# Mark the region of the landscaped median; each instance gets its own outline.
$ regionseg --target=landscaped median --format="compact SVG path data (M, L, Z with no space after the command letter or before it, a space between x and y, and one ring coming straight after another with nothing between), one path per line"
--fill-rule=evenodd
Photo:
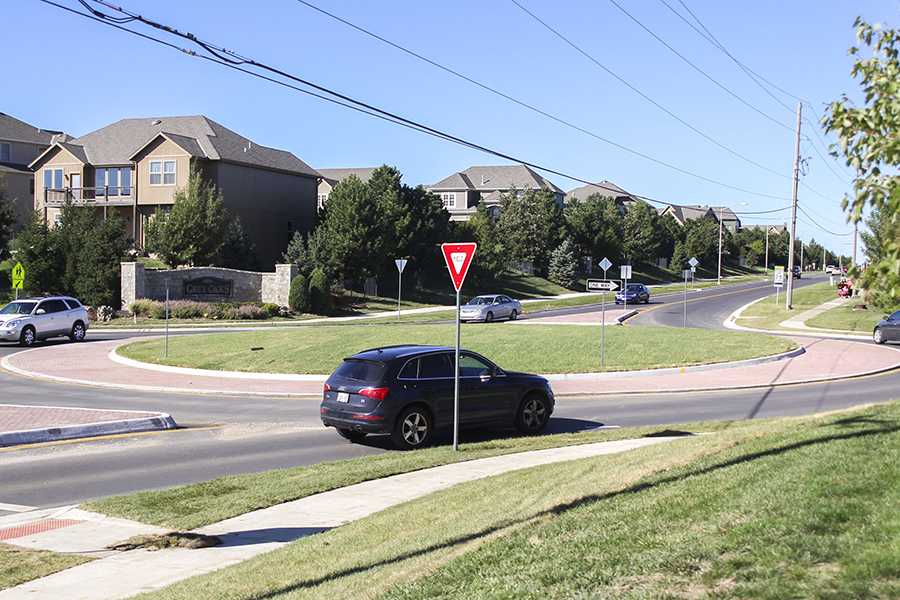
M117 349L120 355L137 361L189 368L266 373L330 374L343 358L367 348L401 344L428 344L453 345L454 326L446 324L360 324L350 326L293 328L288 330L211 334L169 338L168 357L164 357L164 340L157 339L134 342ZM606 332L606 371L651 369L726 362L780 354L797 347L793 340L751 333L658 327L623 328L610 326ZM506 369L543 373L599 372L599 327L539 325L520 327L502 324L464 326L461 339L464 347L483 354Z
M709 433L617 454L530 468L467 483L399 505L207 575L190 579L141 598L342 598L359 597L405 599L443 597L447 598L662 597L898 597L900 593L900 521L895 510L900 498L900 403L820 416L685 426L676 429ZM401 456L394 470L356 471L356 467L390 459L379 457L223 479L214 482L92 503L91 508L174 526L189 526L282 501L289 489L295 498L354 481L344 471L366 479L440 463L440 455L452 456L445 447ZM576 443L641 435L647 428L501 441L501 452L560 437ZM496 451L487 443L473 450L465 459ZM233 503L223 511L222 495Z

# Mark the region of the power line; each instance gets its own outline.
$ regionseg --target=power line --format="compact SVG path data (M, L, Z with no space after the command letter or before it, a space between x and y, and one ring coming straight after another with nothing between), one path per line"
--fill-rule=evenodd
M517 0L509 0L517 7L557 37L601 69L660 110L708 141L750 164L783 178L789 179L791 176L761 164L708 135L697 127L688 122L658 102L611 69L548 23L523 5ZM305 4L305 0L297 0Z
M597 133L504 92L459 71L449 67L417 52L305 0L296 0L301 4L351 28L417 59L482 89L558 123L618 148L682 173L713 183L734 189L733 185L714 180L628 148ZM724 145L688 123L641 92L616 74L608 72L653 104L716 145L755 166L781 177L788 178L790 177L755 161Z
M208 60L327 101L362 112L451 142L539 170L585 184L603 187L603 185L568 173L533 163L464 139L406 118L355 99L325 87L285 72L279 69L240 55L235 52L202 40L190 33L181 32L174 28L151 20L101 0L92 1L133 18L141 23L187 40L198 45L214 56L205 56L151 36L143 34L109 21L105 18L83 13L49 0L39 0L44 3L116 28L123 31L164 45L183 53ZM239 66L246 65L262 69L302 84L328 95L317 94L308 90L296 87ZM632 194L636 197L658 204L675 206L679 205L639 195ZM785 198L736 188L743 192L782 200ZM96 14L105 15L97 11L92 11Z
M805 210L802 206L798 205L798 209L811 221L814 226L829 234L837 236L848 236L853 235L853 232L847 232L841 233L832 231L824 227L820 224L811 216Z
M608 0L612 4L650 35L683 61L711 82L743 104L768 120L789 131L793 131L793 128L774 117L747 101L738 94L714 78L705 71L690 60L630 13L615 0Z

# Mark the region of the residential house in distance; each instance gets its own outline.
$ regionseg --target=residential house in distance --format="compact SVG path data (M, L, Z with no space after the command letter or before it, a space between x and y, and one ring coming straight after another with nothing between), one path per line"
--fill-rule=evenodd
M787 230L787 224L775 225L764 225L757 224L746 227L746 229L758 230L763 231L767 231L770 236L779 235L784 234Z
M610 197L614 199L619 206L623 214L640 199L636 196L629 193L617 185L604 179L597 184L590 184L575 188L569 191L566 195L566 202L574 200L584 200L593 195L598 194L605 197Z
M186 186L190 172L195 168L223 194L225 207L240 219L246 235L255 246L261 267L270 267L279 259L295 230L308 231L315 225L318 172L291 153L261 145L204 116L188 116L135 118L123 119L75 139L55 142L29 165L35 173L35 206L52 223L64 203L71 202L93 210L119 214L127 226L123 234L134 241L137 248L143 247L147 222L157 209L169 210L174 202L175 192Z
M364 183L368 182L377 167L366 167L364 168L329 168L317 169L321 176L318 184L317 201L317 205L319 209L323 208L331 192L336 185L351 175L354 175Z
M741 227L741 221L734 211L728 207L722 206L710 207L716 218L721 220L724 228L728 230L735 234Z
M474 215L479 204L485 205L494 215L498 215L503 194L511 191L524 192L530 190L550 190L558 203L562 205L564 198L564 192L554 184L527 166L521 165L500 165L498 166L473 166L463 171L457 172L430 186L425 186L427 190L440 196L443 204L450 214L453 221L467 221Z
M34 159L47 149L54 140L63 138L60 132L38 128L4 113L0 113L0 188L7 200L12 202L16 215L17 229L22 227L34 212L34 174L28 166Z
M671 214L679 224L683 226L686 221L707 217L711 217L717 221L721 218L723 227L735 234L740 229L741 225L740 219L730 208L722 206L717 206L713 207L702 205L670 205L659 209L660 216L667 214Z

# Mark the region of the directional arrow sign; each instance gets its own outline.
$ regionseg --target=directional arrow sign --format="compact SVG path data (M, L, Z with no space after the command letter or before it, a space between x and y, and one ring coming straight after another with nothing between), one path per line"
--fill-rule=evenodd
M604 257L600 262L599 265L602 270L607 271L612 265L611 260L610 262L608 258Z
M476 243L444 243L441 247L450 276L456 291L459 292L461 288L475 253L477 245Z
M700 263L697 259L696 257L692 257L688 262L691 267L695 269Z
M13 268L11 274L12 285L13 289L23 289L26 272L24 267L19 261Z
M588 279L587 282L587 291L614 291L619 289L619 282L612 280Z

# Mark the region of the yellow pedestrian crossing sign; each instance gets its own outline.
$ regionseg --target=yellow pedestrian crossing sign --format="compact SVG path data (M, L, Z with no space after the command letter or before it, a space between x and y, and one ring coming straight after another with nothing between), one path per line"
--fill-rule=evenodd
M24 289L24 283L26 271L23 265L19 261L13 268L11 273L12 287L17 290Z

